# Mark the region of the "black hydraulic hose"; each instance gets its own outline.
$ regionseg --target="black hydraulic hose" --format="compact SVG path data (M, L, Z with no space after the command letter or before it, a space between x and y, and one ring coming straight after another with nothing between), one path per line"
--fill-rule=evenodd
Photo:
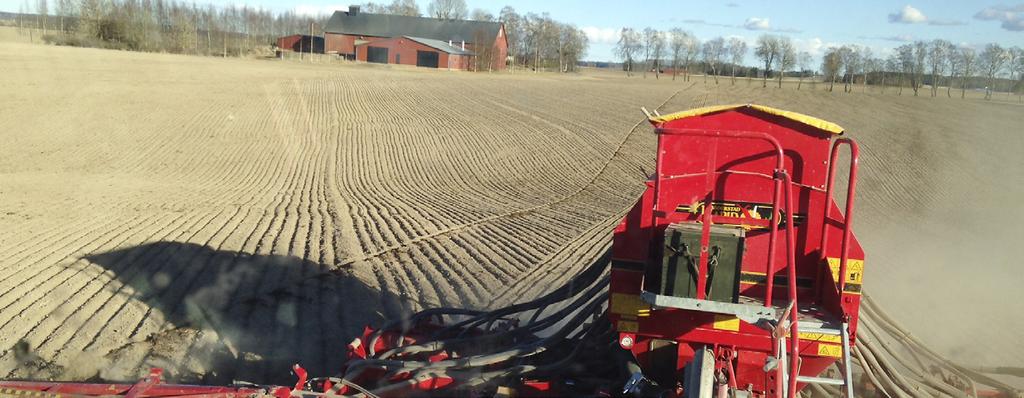
M499 352L462 358L444 360L431 363L419 361L403 361L372 359L354 361L348 368L343 378L350 381L364 369L371 366L384 368L389 371L425 371L429 370L446 371L457 369L467 369L484 367L504 362L514 358L525 358L546 351L551 344L563 340L565 336L577 328L581 321L592 314L594 310L604 303L608 296L606 292L597 296L568 321L565 327L561 328L552 335L535 342L518 346Z
M562 320L571 313L605 289L608 283L608 277L591 287L585 294L579 296L574 302L562 309L534 323L518 327L510 330L487 335L465 337L432 341L427 343L394 348L379 355L382 360L395 355L404 354L439 351L458 344L469 343L476 345L483 345L512 336L524 334L530 334L544 330Z
M611 253L606 253L601 258L571 280L566 284L551 292L531 301L514 305L491 311L483 311L452 308L436 308L424 310L405 318L394 321L377 330L372 334L367 348L370 356L376 356L374 347L377 341L384 332L400 327L406 331L420 319L426 316L443 315L472 315L469 319L453 324L433 334L435 339L457 330L465 330L476 325L484 323L488 320L548 305L574 296L589 286L602 275L610 263L608 259Z
M565 341L575 343L572 350L563 358L551 363L540 365L517 365L507 368L491 372L477 372L457 371L447 372L458 381L460 386L480 388L493 386L498 383L514 378L562 369L576 359L586 346L585 342L588 337L592 337L595 331L601 330L596 326L605 323L603 330L610 330L610 323L597 321L584 328L582 339L576 340L570 339ZM470 377L462 377L458 375L468 373Z
M456 323L442 330L439 334L456 330L464 330L478 324L483 323L490 319L538 308L563 300L570 298L578 294L597 280L610 265L610 252L606 252L601 258L571 280L566 284L536 299L523 303L516 304L489 312L473 318Z

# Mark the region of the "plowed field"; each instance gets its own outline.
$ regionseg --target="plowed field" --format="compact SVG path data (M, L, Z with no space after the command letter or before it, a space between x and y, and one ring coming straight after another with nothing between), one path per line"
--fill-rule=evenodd
M941 351L969 363L1024 365L1024 350L1016 337L1024 327L1019 301L1024 208L1021 124L1024 108L1015 104L857 92L850 94L737 85L631 78L607 72L562 76L523 73L495 75L351 65L312 65L278 61L221 59L0 43L0 314L0 377L31 377L133 379L150 366L166 366L174 380L289 382L289 364L299 361L315 374L328 374L341 363L345 345L363 326L425 306L493 307L536 295L559 284L606 251L612 227L634 200L652 169L654 137L638 109L641 105L667 112L707 104L754 101L834 120L863 144L864 158L857 232L869 251L867 291Z

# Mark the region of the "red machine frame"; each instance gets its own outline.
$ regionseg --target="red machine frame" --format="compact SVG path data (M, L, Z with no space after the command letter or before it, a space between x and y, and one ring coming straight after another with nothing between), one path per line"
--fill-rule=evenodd
M800 332L800 318L813 315L848 325L849 337L856 333L864 254L851 229L859 150L854 140L837 137L843 128L812 117L756 105L737 105L705 108L650 118L658 136L657 167L642 197L615 230L609 317L619 332L621 346L631 351L645 370L664 365L653 363L654 344L675 344L677 377L703 346L713 350L716 372L729 380L728 387L765 397L792 396L804 386L796 378L781 375L818 376L843 353L835 336ZM645 281L646 273L661 267L663 234L674 223L696 223L701 225L701 247L697 273L696 306L706 299L708 248L712 224L732 225L747 230L741 264L739 293L787 319L768 326L751 324L725 312L653 306ZM841 145L850 145L851 160L845 212L841 212L832 198L838 151ZM783 359L771 370L766 370L766 362ZM784 247L779 238L780 228L785 233ZM780 347L780 340L788 340L788 347ZM763 216L766 205L771 215ZM785 361L786 356L800 360Z

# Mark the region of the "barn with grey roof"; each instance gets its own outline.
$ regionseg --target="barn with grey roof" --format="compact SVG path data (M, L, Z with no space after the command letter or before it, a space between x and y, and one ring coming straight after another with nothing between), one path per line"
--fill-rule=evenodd
M361 12L359 6L350 6L348 11L336 11L324 27L325 50L351 59L368 62L411 65L455 69L485 69L504 70L508 51L503 23L495 22L438 19L434 18L368 13Z

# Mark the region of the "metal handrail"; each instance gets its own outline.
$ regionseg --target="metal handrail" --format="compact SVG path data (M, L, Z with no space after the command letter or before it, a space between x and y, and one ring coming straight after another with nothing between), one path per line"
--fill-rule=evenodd
M795 253L795 234L793 223L792 180L785 168L783 148L777 139L763 132L743 131L713 131L689 129L673 129L659 128L655 130L659 135L659 148L661 134L748 139L765 141L773 146L776 163L772 176L774 181L772 205L772 213L767 262L765 304L766 308L771 306L774 286L776 242L779 222L781 191L785 186L787 261L789 301L794 308L790 313L790 341L789 380L788 397L794 398L796 390L796 379L799 369L799 355L798 306L796 282ZM710 239L710 228L714 187L713 178L715 173L714 162L717 150L717 140L709 155L707 171L708 179L708 196L704 204L701 244L701 253L698 271L697 299L705 298L707 250ZM662 156L658 156L658 162L656 166L656 178L655 207L657 210L661 182ZM781 373L781 365L776 372Z
M772 306L773 298L775 267L775 259L778 225L779 210L780 206L782 182L776 174L780 171L784 171L784 151L778 140L764 132L742 131L714 131L691 129L677 129L659 128L655 130L659 135L664 134L711 137L721 137L760 140L768 143L772 146L776 162L772 177L774 181L772 205L773 209L772 223L769 232L768 259L767 257L765 307ZM661 181L662 157L659 156L655 174L657 179L655 187L655 200L658 200ZM703 235L710 232L710 222L705 222L702 231L702 248L704 247ZM704 214L709 216L712 212L711 200L706 200ZM701 263L706 262L705 253L702 249ZM715 173L714 169L709 167L706 173L710 175ZM702 298L703 292L698 286L698 298ZM698 278L699 282L705 274L701 273ZM793 223L787 223L787 228L791 227ZM654 208L658 208L657 201ZM714 152L710 156L715 157Z
M837 277L838 281L834 283L840 296L844 292L846 281L847 266L849 254L849 245L852 234L852 222L854 211L854 204L859 162L859 145L853 140L849 138L839 138L832 147L829 161L828 178L826 185L826 200L824 210L821 240L821 259L827 267L826 245L828 241L828 222L830 218L831 202L834 192L834 183L839 147L845 144L849 146L851 159L848 180L848 186L845 207L843 231L840 258L840 264Z

